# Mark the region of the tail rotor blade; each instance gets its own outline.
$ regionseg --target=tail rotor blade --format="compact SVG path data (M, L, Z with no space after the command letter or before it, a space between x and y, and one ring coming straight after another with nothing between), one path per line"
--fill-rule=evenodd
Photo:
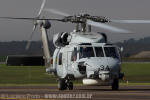
M36 23L34 25L31 35L28 41L26 46L26 50L28 50L31 44L32 39L36 29L37 25L38 25L36 21ZM40 10L37 17L37 21L39 19L44 8L46 3L46 0L42 0L44 1L42 2Z
M29 50L30 44L31 46L31 42L30 39L27 43L25 50Z
M112 26L101 23L96 22L89 20L87 20L87 24L97 27L105 29L113 32L122 33L134 33L129 31L128 30L122 29L121 29L117 27Z
M43 0L40 10L38 14L38 16L39 18L43 10L46 3L46 0Z
M31 44L32 39L34 35L37 25L34 25L31 35L28 41L25 49L28 50Z
M64 12L59 11L55 9L46 8L42 10L48 12L55 14L63 16L69 16L71 15Z

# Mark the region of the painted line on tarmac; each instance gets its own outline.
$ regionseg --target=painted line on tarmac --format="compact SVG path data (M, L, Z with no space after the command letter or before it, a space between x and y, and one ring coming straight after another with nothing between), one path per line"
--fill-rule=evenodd
M18 100L15 98L0 98L0 100Z
M0 98L0 100L59 100L57 99L29 99L17 98Z

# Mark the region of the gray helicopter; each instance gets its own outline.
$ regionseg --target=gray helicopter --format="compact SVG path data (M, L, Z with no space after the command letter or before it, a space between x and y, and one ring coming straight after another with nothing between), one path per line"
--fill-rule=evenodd
M44 56L46 69L46 72L56 75L58 78L58 89L61 90L65 90L67 89L72 90L73 88L73 82L71 81L78 79L82 80L84 85L89 85L108 86L112 86L112 90L118 90L119 88L119 79L122 79L124 75L121 71L121 67L120 48L113 44L108 43L107 40L107 35L103 33L99 33L93 32L91 30L91 26L99 27L108 30L115 32L122 33L131 33L130 31L122 29L106 24L111 22L118 23L150 23L150 20L112 20L102 16L92 16L88 14L82 14L71 16L65 13L52 9L44 9L45 4L47 0L43 0L43 2L40 10L37 17L33 18L27 18L5 17L0 17L0 18L5 19L12 19L29 20L34 21L34 25L33 30L31 35L31 39L37 26L39 26L41 31L41 37L43 45ZM61 32L55 35L53 39L53 42L56 48L54 52L53 57L51 57L49 46L47 30L50 29L51 25L50 21L59 21L65 23L69 22L74 24L76 25L75 30L72 31L74 32ZM43 10L64 16L64 18L45 18L41 17L41 13ZM26 48L29 48L31 41L30 39L29 41Z

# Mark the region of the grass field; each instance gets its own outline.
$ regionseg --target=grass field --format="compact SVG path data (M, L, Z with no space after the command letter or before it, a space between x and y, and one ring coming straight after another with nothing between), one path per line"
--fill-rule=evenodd
M135 83L133 82L144 83L150 83L150 63L126 63L122 64L122 72L126 73L125 74L125 78L130 82Z
M49 75L45 72L45 68L42 66L10 66L0 65L0 84L47 84L52 83L50 84L56 83L56 78L54 76L50 75Z
M0 85L15 84L17 85L22 84L30 85L33 84L42 84L40 85L49 84L55 84L56 82L56 77L51 75L46 74L45 69L43 66L12 66L0 65ZM126 73L125 74L125 78L130 82L128 83L144 83L148 85L150 82L150 63L126 63L122 64L122 72Z

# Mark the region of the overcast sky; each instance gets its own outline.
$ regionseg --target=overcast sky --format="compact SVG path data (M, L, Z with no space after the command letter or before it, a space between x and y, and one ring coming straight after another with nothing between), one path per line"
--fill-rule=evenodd
M150 0L47 0L47 2L45 8L51 8L63 11L70 14L77 14L83 12L85 12L93 15L106 16L109 18L114 19L150 19ZM36 16L40 8L40 6L42 2L42 0L0 0L0 16L3 17L5 16L10 17L32 17ZM33 25L33 21L12 20L0 20L0 41L22 40L27 40L29 37L31 33ZM135 32L135 34L122 34L114 33L98 28L93 28L93 31L100 32L104 32L108 35L109 41L115 42L120 41L127 40L125 39L133 38L137 39L150 36L150 24L110 24L112 25L129 30ZM50 33L51 39L53 34L64 31L70 32L74 29L74 25L70 24L66 24L59 22L60 23L52 22L52 27ZM52 18L57 17L61 18L61 16L55 15L44 12L41 14L47 17ZM33 40L38 40L40 39L40 35L39 30L37 30Z

